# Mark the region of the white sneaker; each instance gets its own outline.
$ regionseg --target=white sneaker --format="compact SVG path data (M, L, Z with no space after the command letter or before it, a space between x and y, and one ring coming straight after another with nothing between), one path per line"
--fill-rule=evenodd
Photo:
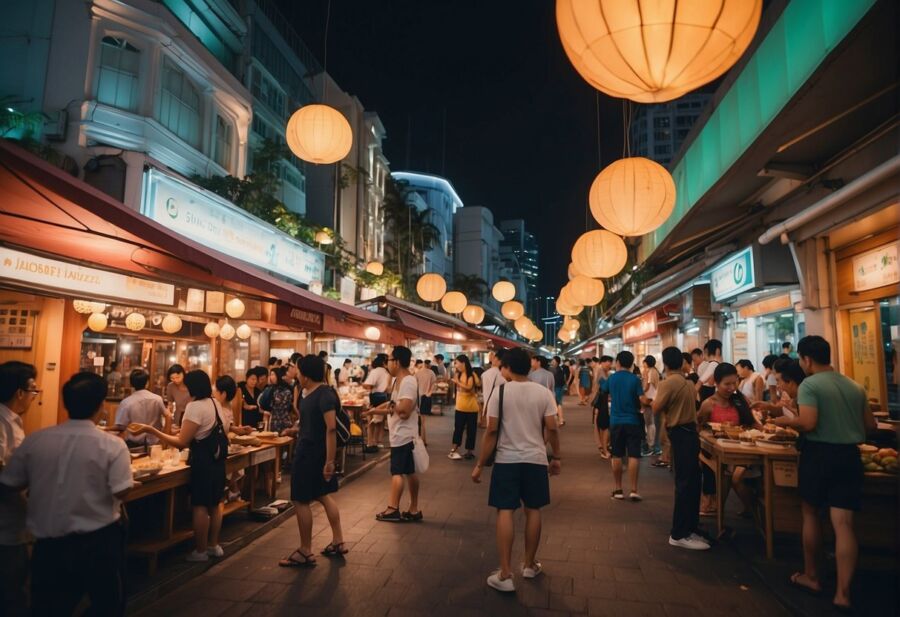
M456 451L452 451L448 454L448 458L452 460L462 460L463 457Z
M207 554L212 557L220 558L224 556L224 551L222 545L217 545L215 546L210 546L207 550Z
M522 574L523 578L530 579L536 578L542 571L542 565L539 561L535 561L532 567L527 567L523 565Z
M630 492L629 496L629 500L633 502L638 502L642 501L642 499L641 495L636 492Z
M710 550L710 545L702 541L691 536L676 540L670 536L669 539L669 544L672 546L693 550Z
M699 541L708 544L706 545L711 545L710 541L706 538L695 533L691 533L689 537L691 539Z
M199 552L195 550L190 553L186 558L186 561L191 562L207 562L209 559L209 555L205 552Z
M501 592L515 592L515 585L512 577L505 579L500 579L500 571L498 570L492 573L487 579L487 585Z

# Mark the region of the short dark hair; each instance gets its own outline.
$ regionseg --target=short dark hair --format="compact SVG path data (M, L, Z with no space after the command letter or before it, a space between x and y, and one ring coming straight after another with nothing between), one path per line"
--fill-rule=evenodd
M276 374L277 379L276 382L276 386L288 387L288 383L285 379L287 373L288 367L284 366L279 366L274 368L272 372Z
M736 376L737 372L736 367L732 364L723 362L717 365L714 371L714 379L715 383L720 383L725 378L732 375Z
M552 359L556 361L558 364L562 364L562 361L559 355L555 355Z
M328 352L324 350L323 350L318 353L318 357L323 358L327 357L328 356Z
M278 359L278 358L274 356L270 356L266 364L272 366L277 365Z
M352 360L348 358L344 360L343 364L345 365L349 363L352 364Z
M665 348L662 352L662 358L664 366L669 370L674 371L680 371L684 361L684 357L679 348L672 346Z
M433 357L436 359L443 361L445 358L443 354L437 354Z
M792 347L792 343L788 341L784 341L782 344L782 349L784 349Z
M633 366L634 362L634 356L631 352L627 351L622 351L617 354L616 359L620 366L625 369L629 369Z
M721 341L717 339L710 339L704 346L704 350L710 355L715 355L721 352L723 346Z
M764 357L762 361L763 367L767 369L773 369L776 363L779 358L780 357L774 354L769 354Z
M429 359L425 359L423 363L430 366L431 364L431 360Z
M149 380L150 376L148 372L142 368L137 368L132 370L129 376L129 381L133 389L138 391L145 389Z
M215 382L215 387L218 392L225 394L226 402L229 402L233 400L236 394L237 389L235 381L230 375L222 375L217 378Z
M747 369L751 371L755 371L753 363L747 359L742 359L737 361L736 365Z
M599 362L613 362L614 360L615 359L611 356L607 355L604 355L600 357Z
M699 348L694 348L690 353L691 356L702 356L703 354L703 350Z
M109 367L110 365L110 370L116 370L118 366L118 362L116 361L111 361Z
M301 361L299 367L300 374L309 379L316 382L324 382L325 378L325 363L323 359L317 356L307 355Z
M36 379L37 374L36 369L33 365L18 361L8 361L0 365L0 402L8 402L12 400L17 391L27 389L29 380Z
M258 365L250 370L259 378L267 378L269 372L268 368L264 366Z
M172 374L185 374L186 372L183 366L179 364L173 364L167 369L166 374L166 378L170 381Z
M212 388L210 379L207 373L201 370L192 370L185 375L184 382L190 395L196 400L200 400L212 397Z
M415 362L415 365L418 366L423 364L423 361L421 359L417 359Z
M70 418L78 420L89 419L102 408L108 392L108 384L104 378L92 372L78 372L62 388L63 402Z
M682 352L682 356L683 360L684 363L691 364L692 357L690 353L686 352Z
M808 358L817 364L822 365L829 365L831 362L831 355L830 345L823 337L816 335L802 337L798 343L797 348L797 352L800 357Z
M302 353L298 352L295 352L290 356L289 363L295 366L299 366L300 360L304 357Z
M408 347L402 346L394 346L390 355L398 362L402 368L409 368L412 357L412 352ZM444 356L440 356L442 360Z
M775 372L780 375L782 380L794 383L798 385L802 383L806 376L798 361L792 359L790 360L780 360L775 365Z
M531 359L529 354L525 349L519 348L514 348L505 352L502 362L502 366L508 368L512 373L523 376L527 376L530 370L530 363Z
M585 365L586 367L586 361L583 359L578 359L578 366L584 367Z
M507 352L507 350L503 348L499 348L493 351L494 355L499 359L502 365L502 362L504 357Z
M648 367L652 368L655 367L656 363L656 359L655 357L651 355L647 355L644 359L644 363L646 363Z
M595 362L599 362L601 361L599 357L595 356L591 359Z

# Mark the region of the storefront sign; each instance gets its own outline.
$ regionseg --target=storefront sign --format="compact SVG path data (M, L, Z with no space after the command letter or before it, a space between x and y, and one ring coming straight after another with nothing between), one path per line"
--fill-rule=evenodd
M286 326L292 327L304 330L319 331L323 330L324 320L324 315L320 313L286 305L280 303L276 305L276 323Z
M793 311L793 304L790 293L769 298L744 306L739 309L739 316L743 319L784 311L789 309Z
M732 297L755 286L754 263L752 247L748 247L718 266L711 272L711 283L713 299L717 302Z
M852 262L854 291L859 292L900 283L900 261L897 260L900 253L900 240L889 244L853 257Z
M304 284L322 280L324 275L324 254L250 215L228 201L154 169L145 171L141 213L168 228L203 245L239 259L259 268Z
M881 380L884 369L879 363L878 356L877 328L879 327L876 311L871 309L857 311L851 311L849 315L849 323L851 331L852 350L851 354L852 358L853 379L863 387L868 399L880 399L881 389Z
M73 264L6 248L0 246L0 277L45 288L67 291L89 299L94 297L126 300L170 306L174 304L175 286L98 269Z
M17 303L0 306L0 348L31 349L33 342L35 323L39 315L38 304Z
M656 312L652 311L644 314L623 324L623 339L624 343L628 344L640 341L654 336L658 333L658 329Z

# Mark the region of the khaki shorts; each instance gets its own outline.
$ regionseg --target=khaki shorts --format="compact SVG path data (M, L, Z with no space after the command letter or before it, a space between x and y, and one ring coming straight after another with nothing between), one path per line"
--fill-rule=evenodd
M385 416L381 415L374 415L369 417L369 422L367 423L371 425L374 424L379 424L384 422Z

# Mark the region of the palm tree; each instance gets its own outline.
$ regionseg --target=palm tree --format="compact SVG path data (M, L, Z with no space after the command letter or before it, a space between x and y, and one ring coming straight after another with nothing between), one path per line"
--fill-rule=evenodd
M476 301L482 304L488 289L488 283L483 279L477 275L461 274L458 273L454 275L453 285L453 289L461 292L466 296L470 303Z
M425 254L435 246L440 238L440 231L430 220L429 210L420 210L408 202L408 188L405 183L394 182L388 175L385 188L384 211L387 240L385 246L386 262L400 274L402 294L408 299L415 299L415 282L425 258Z

